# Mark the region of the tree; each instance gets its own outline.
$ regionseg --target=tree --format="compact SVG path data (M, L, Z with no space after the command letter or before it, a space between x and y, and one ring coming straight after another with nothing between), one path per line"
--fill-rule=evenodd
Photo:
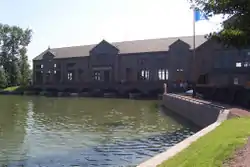
M12 26L0 24L0 65L2 65L6 75L6 78L8 82L7 86L20 85L18 84L26 85L28 85L27 84L29 80L29 68L28 59L26 53L27 53L27 49L26 49L31 40L32 35L32 31L29 29L23 29L17 26Z
M220 42L224 43L225 45L229 45L233 46L237 48L241 48L249 46L250 42L250 1L248 0L190 0L191 2L196 4L195 6L199 7L200 9L201 10L205 12L207 16L211 16L219 14L223 14L224 16L228 16L229 18L228 20L222 23L223 29L223 30L217 33L218 32L212 32L208 37L215 39Z
M21 77L22 77L21 75L20 68L17 61L15 61L11 63L10 70L10 74L9 79L11 86L16 86L20 85L21 81Z
M5 88L7 85L7 81L5 72L3 68L4 67L0 67L0 88Z
M26 48L22 48L20 51L20 57L19 64L21 76L20 84L23 86L27 86L29 83L31 70L30 72L30 65L28 63L28 58L26 54Z

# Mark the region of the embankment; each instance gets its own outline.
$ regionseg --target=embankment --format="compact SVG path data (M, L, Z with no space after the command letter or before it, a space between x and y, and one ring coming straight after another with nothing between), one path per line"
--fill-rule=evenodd
M247 126L250 119L245 120L241 121L230 122L226 124L222 128L216 128L219 126L226 120L232 118L244 116L250 116L250 113L244 110L237 109L226 106L222 106L214 103L202 100L195 99L179 95L171 94L164 94L163 97L162 104L167 108L197 125L205 129L203 129L192 136L172 147L166 151L142 163L137 167L154 167L158 165L162 164L163 167L167 166L171 167L175 167L181 164L181 165L186 167L187 165L182 163L197 165L206 164L209 159L213 159L216 157L212 157L217 153L224 156L220 158L220 162L231 153L233 149L232 147L228 148L228 146L238 146L241 142L233 140L242 134L237 130L231 131L232 127L237 125L237 123L242 123L238 125L246 135L250 134L249 128L245 127ZM214 152L224 145L222 141L226 139L228 138L227 142L225 142L224 152ZM200 156L200 152L204 151L203 155L205 155L202 160ZM186 157L191 157L188 162ZM170 164L165 160L171 160ZM210 167L213 162L209 161ZM208 145L209 146L205 149L203 147ZM206 157L207 154L211 157ZM230 133L234 131L234 134ZM209 137L204 137L208 135ZM211 148L211 150L206 150Z
M225 107L218 105L213 104L209 102L201 100L197 100L192 98L174 94L167 94L163 96L162 100L162 104L167 108L195 124L200 127L203 128L215 122L216 122L217 119L219 115L225 108Z
M185 167L191 167L195 166L200 167L209 167L207 166L216 167L214 166L221 167L233 167L225 165L228 160L232 158L235 151L242 147L247 143L248 136L250 136L250 128L249 130L250 122L250 118L243 117L245 118L237 118L226 120L221 123L213 130L201 137L199 139L192 143L188 147L172 157L167 159L158 167L176 167L180 166ZM248 165L243 167L247 167L249 164ZM241 165L236 166L242 166ZM216 123L212 124L213 125ZM209 127L212 125L208 126ZM208 128L203 128L206 129Z

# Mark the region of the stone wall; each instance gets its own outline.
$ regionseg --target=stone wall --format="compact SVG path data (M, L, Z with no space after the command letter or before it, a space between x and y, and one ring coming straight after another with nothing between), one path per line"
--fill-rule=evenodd
M172 111L185 118L202 128L207 126L217 121L218 116L225 108L210 103L206 101L193 99L194 98L177 95L171 94L165 94L164 96L163 94L163 98L162 102L164 106Z

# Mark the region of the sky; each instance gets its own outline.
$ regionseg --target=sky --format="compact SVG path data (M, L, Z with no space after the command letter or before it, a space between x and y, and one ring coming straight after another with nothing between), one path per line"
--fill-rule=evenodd
M111 42L157 38L161 38L183 36L189 36L193 35L193 13L187 0L38 0L0 0L0 23L12 25L17 25L23 28L29 28L33 30L33 35L32 40L28 48L28 55L30 62L36 56L48 48L49 45L52 48L99 43L103 39ZM195 26L197 35L206 34L217 29L222 19L219 15L210 19L197 22Z

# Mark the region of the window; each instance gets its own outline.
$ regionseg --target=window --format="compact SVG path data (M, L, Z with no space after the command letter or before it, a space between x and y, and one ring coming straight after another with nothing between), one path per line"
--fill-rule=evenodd
M242 63L240 62L236 62L236 67L242 67Z
M249 63L248 62L244 62L244 67L248 67L249 65Z
M43 64L41 64L40 68L43 68Z
M150 74L149 70L141 70L139 73L139 80L149 80L150 78Z
M94 74L94 80L99 81L101 80L101 75L100 71L95 71Z
M42 67L42 65L38 64L40 65L35 65L36 70L37 69L41 69Z
M58 73L56 72L58 71L54 70L54 74Z
M68 72L68 80L72 81L73 79L73 73L72 72Z
M234 84L237 85L239 84L238 81L239 83L238 78L234 78Z
M161 80L168 80L168 70L166 69L159 69L158 72L158 79Z
M54 68L58 67L57 66L57 64L54 64Z
M177 72L181 72L185 70L182 69L177 69Z

